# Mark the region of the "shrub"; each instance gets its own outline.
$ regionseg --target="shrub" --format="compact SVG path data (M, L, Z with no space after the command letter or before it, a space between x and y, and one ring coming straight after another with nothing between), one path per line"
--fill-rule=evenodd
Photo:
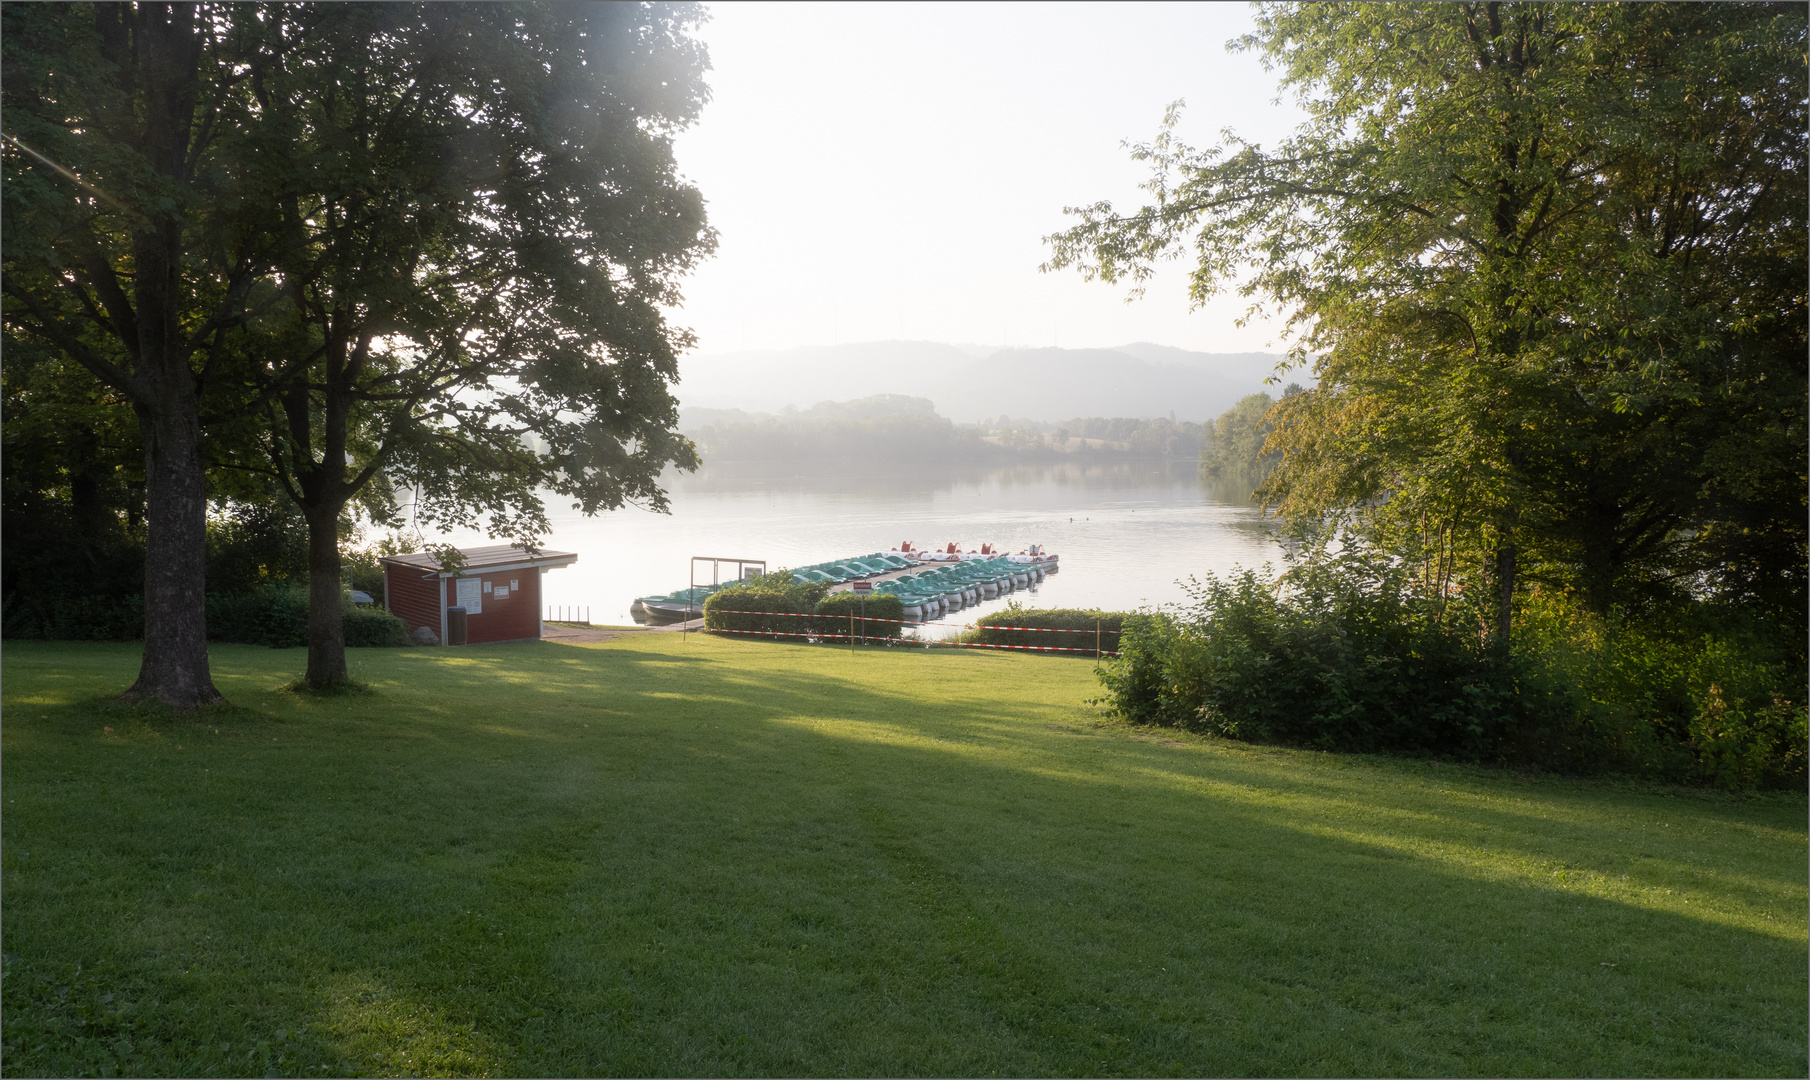
M1192 726L1198 710L1197 694L1180 689L1184 685L1173 677L1181 654L1180 627L1177 618L1161 612L1138 612L1125 617L1118 657L1098 670L1107 692L1106 702L1113 712L1134 723L1183 728Z
M136 640L142 636L144 623L142 592L123 594L84 594L20 589L5 595L3 616L4 636L8 638L63 640Z
M862 599L847 591L828 596L828 586L822 583L801 585L794 582L789 571L782 570L715 592L704 601L705 628L748 636L764 636L777 639L784 635L795 641L801 635L847 638L853 626L854 635L883 640L899 639L902 631L903 604L897 597L880 594ZM863 609L869 621L863 624L860 619Z
M802 585L795 583L789 571L782 569L776 572L747 579L747 584L730 586L708 596L703 604L706 629L767 636L811 634L813 619L797 617L812 614L827 592L827 586L821 583Z
M1513 656L1485 650L1476 632L1438 600L1418 592L1396 568L1355 559L1302 568L1284 590L1248 571L1199 584L1190 610L1141 613L1126 620L1121 656L1101 670L1110 709L1131 722L1190 728L1238 739L1343 750L1435 754L1589 772L1606 770L1734 787L1802 784L1806 760L1806 689L1801 666L1779 630L1747 629L1705 610L1650 617L1645 624L1592 618L1553 594L1530 597L1517 623Z
M1029 609L1010 601L1005 609L982 617L975 622L977 628L965 635L965 640L981 644L1028 647L1055 647L1084 650L1091 657L1097 649L1102 652L1115 652L1120 650L1120 637L1127 614L1123 612L1110 612L1093 609ZM1024 630L1004 629L1000 627L1024 627ZM1079 631L1070 633L1053 633L1049 631Z
M721 590L707 597L703 604L705 629L736 633L740 635L809 635L811 619L796 617L810 614L815 605L802 605L783 590L753 586L736 586Z
M368 607L344 611L343 616L343 628L345 643L347 647L401 647L410 645L408 627L404 620L383 610Z
M829 595L817 604L815 609L817 616L813 632L822 635L836 635L844 640L850 634L871 640L896 640L902 637L903 601L897 596L878 593L863 599L848 591ZM863 613L869 621L860 620Z
M1249 741L1282 743L1348 751L1415 751L1475 757L1485 752L1504 721L1504 670L1477 647L1475 636L1441 622L1437 606L1409 595L1401 578L1386 577L1363 589L1354 581L1305 574L1285 599L1248 570L1223 581L1214 577L1196 587L1194 609L1174 615L1148 615L1128 625L1123 657L1106 676L1114 709L1131 719L1212 732Z
M1806 686L1792 631L1746 624L1742 613L1719 611L1706 605L1655 614L1637 622L1619 614L1605 620L1576 609L1565 596L1549 593L1531 598L1519 627L1525 732L1515 756L1573 770L1604 769L1732 787L1801 785L1806 773Z
M247 592L230 595L209 595L207 599L208 637L213 640L264 645L274 648L304 647L307 643L308 597L306 586L284 583L263 585Z
M246 593L229 596L210 595L207 599L208 636L212 640L264 645L274 648L306 647L308 639L308 592L304 586L293 584L269 584ZM356 608L347 603L342 607L342 629L347 647L389 647L409 645L406 622L388 612L372 608Z

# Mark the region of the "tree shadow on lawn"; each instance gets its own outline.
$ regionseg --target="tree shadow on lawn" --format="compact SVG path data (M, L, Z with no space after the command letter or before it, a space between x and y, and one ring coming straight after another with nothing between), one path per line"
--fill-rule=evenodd
M1134 790L1153 783L1195 797L1238 801L1290 828L1337 834L1367 848L1454 862L1487 879L1507 876L1546 888L1607 890L1623 902L1660 906L1803 940L1801 868L1777 856L1803 847L1803 832L1780 827L1801 820L1802 799L1707 797L1678 800L1659 793L1584 787L1565 779L1531 782L1512 774L1400 759L1347 757L1261 748L1197 739L1162 748L1117 737L1113 764L1103 768L1097 752L1035 729L1036 716L998 709L998 694L899 695L837 675L804 676L787 670L762 678L738 673L733 684L750 692L737 695L715 681L690 687L699 702L740 706L739 716L845 739L938 750L987 760L1002 768ZM1717 850L1715 860L1664 856L1683 837ZM756 744L736 743L736 754L754 752ZM1187 801L1174 804L1185 820ZM1776 919L1755 918L1770 909Z
M1396 831L1438 839L1440 822L1477 809L1385 762L1325 773L1205 744L1162 747L1107 731L1093 738L1048 729L1045 705L936 714L936 696L880 690L840 674L739 668L627 652L557 648L554 665L517 661L506 693L533 716L498 724L472 711L499 669L476 655L456 670L396 664L397 686L437 671L432 693L390 699L377 749L370 720L302 709L274 746L247 731L146 784L127 747L99 743L54 768L8 746L9 792L32 786L32 813L7 823L8 1072L97 1071L99 1039L33 1019L74 1014L52 979L13 978L81 962L96 1017L110 1009L139 1018L116 1069L225 1075L247 1071L262 1044L337 1072L686 1073L1804 1073L1802 941L1536 880L1520 863L1591 845L1601 856L1623 841L1615 828L1538 835L1540 790L1514 786L1530 828L1493 821L1463 842L1490 855L1487 873L1438 844L1378 844Z

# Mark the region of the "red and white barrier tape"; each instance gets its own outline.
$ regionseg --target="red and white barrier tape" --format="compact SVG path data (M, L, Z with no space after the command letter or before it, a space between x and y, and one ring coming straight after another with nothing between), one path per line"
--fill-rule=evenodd
M739 630L720 628L705 628L707 633L740 634L756 636L780 636L838 640L871 639L875 641L909 641L914 644L983 648L1024 651L1057 651L1082 653L1093 652L1098 656L1119 656L1117 651L1070 647L1007 645L970 642L955 640L898 639L882 637L877 635L859 635L824 633L811 634L770 630ZM756 613L761 614L799 614L795 613Z
M853 618L859 621L891 623L903 625L937 625L955 628L1031 632L1090 633L1084 629L1017 627L986 624L927 624L857 615L851 616L810 613L759 611L744 611L724 609L711 609L703 614L738 614L827 619ZM1108 632L1099 627L1094 633L1120 633L1119 629Z

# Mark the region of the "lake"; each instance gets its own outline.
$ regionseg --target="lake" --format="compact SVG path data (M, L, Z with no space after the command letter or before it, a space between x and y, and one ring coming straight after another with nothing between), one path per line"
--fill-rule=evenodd
M553 530L544 546L579 553L576 565L546 573L544 600L602 624L628 624L634 597L678 590L688 585L690 555L765 559L769 568L814 563L894 548L907 539L919 548L939 548L954 540L966 551L986 542L1011 553L1036 543L1061 556L1060 570L1035 589L1011 597L1024 606L1124 609L1184 601L1178 579L1281 561L1273 526L1234 489L1202 483L1192 462L1122 462L978 468L973 470L833 467L808 472L770 463L714 464L694 474L669 474L670 516L629 508L587 518L548 499ZM960 624L1006 605L999 599L965 609L945 621ZM450 539L463 545L485 542L480 534L454 533ZM699 582L710 582L710 564L699 564Z

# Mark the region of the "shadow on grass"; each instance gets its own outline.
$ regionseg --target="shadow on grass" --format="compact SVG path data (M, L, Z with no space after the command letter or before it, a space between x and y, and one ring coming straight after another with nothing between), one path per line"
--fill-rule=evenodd
M378 691L366 682L351 679L324 684L311 683L304 679L287 684L284 689L294 694L318 698L370 697L378 695Z
M1755 833L1742 806L1663 808L1693 839L1654 838L1652 881L1704 893L1737 873L1774 884L1798 937L1541 879L1548 860L1590 864L1624 856L1659 799L1433 773L1416 765L1140 740L1092 724L1058 686L1000 694L1001 680L1048 678L1039 668L981 657L834 668L828 649L699 654L535 645L387 658L366 674L383 699L301 700L274 689L269 659L222 657L222 682L256 723L208 735L188 758L95 741L86 704L7 711L7 1071L452 1073L1247 1074L1680 1072L1803 1073L1802 840ZM7 681L8 703L57 696L28 671ZM1717 901L1736 909L1765 899L1735 891Z

